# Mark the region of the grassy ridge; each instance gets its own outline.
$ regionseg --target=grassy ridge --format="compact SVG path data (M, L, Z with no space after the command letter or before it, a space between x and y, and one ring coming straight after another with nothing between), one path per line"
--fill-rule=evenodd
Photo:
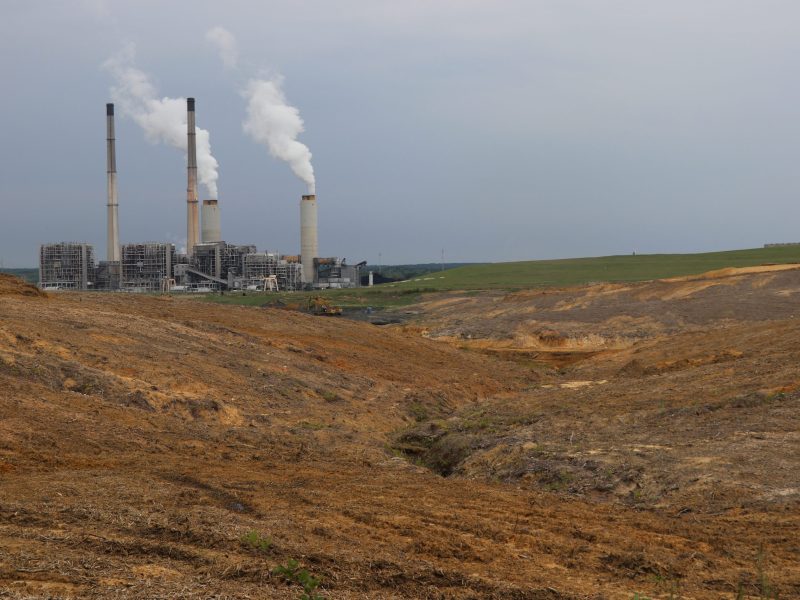
M612 282L638 281L696 274L723 268L800 262L800 246L691 254L633 255L472 265L425 275L407 281L366 288L287 293L263 293L249 292L245 294L208 295L204 298L215 302L256 306L279 305L304 306L311 294L324 296L334 303L345 308L404 306L415 302L422 293L452 290L505 289L512 290L536 287L560 287L607 281Z
M629 255L473 265L454 269L409 281L390 285L431 288L438 290L500 289L522 289L534 287L567 286L599 282L617 282L638 281L696 274L723 268L754 266L763 264L800 262L800 246L751 249L708 253L686 254Z

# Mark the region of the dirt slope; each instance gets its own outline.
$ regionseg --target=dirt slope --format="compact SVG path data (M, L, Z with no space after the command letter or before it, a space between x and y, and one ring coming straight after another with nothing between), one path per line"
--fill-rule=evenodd
M800 316L800 265L776 265L755 268L727 269L696 276L629 284L601 284L569 289L540 289L510 293L488 292L476 295L456 292L439 295L415 308L411 326L430 338L453 342L462 347L500 351L592 351L627 348L643 340L741 322L748 323Z
M665 595L678 584L683 598L731 598L739 581L754 595L761 569L785 598L800 593L797 500L790 493L775 501L753 494L746 502L712 510L692 493L684 499L638 506L609 493L598 497L507 476L493 477L459 464L462 474L444 478L395 455L391 448L397 437L429 424L460 421L468 412L532 402L530 395L550 390L554 408L570 399L593 403L591 430L625 416L622 407L647 390L650 366L663 364L659 349L629 347L630 356L599 357L571 368L584 379L608 378L608 385L569 388L570 375L464 350L401 331L283 311L226 307L168 298L96 294L24 295L0 281L0 597L299 598L301 589L271 572L294 557L322 580L325 598L631 598L634 592ZM795 354L791 328L769 364L779 365ZM778 401L791 414L763 413L765 424L783 418L791 436L793 405ZM609 385L616 372L624 383L613 395L579 396ZM761 491L779 485L755 465L751 476ZM240 539L253 530L272 542L261 551ZM787 387L793 380L789 369L774 368L776 383ZM797 470L794 454L782 452L787 468ZM753 330L736 340L770 336ZM680 343L694 351L698 343L688 338ZM724 360L696 368L728 367ZM665 476L654 467L651 477L658 482ZM776 437L752 441L768 447ZM756 375L747 386L764 387ZM674 442L680 433L660 431ZM573 420L568 411L551 418ZM673 511L676 501L694 503Z
M14 276L4 273L0 273L0 295L36 297L47 297L47 294L35 286L24 281Z

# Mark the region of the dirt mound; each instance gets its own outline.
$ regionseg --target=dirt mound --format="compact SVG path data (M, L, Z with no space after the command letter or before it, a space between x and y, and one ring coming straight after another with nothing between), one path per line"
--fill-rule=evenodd
M713 326L794 317L800 292L800 265L766 265L757 267L716 271L702 275L638 283L593 285L570 289L547 289L508 293L490 292L479 295L452 292L414 307L415 316L405 322L406 331L423 331L426 337L485 352L492 349L507 354L513 351L551 353L573 352L577 358L589 358L592 351L616 351L630 348L645 340Z
M715 270L695 275L667 278L660 280L667 282L698 281L703 280L716 279L763 273L771 273L780 271L800 269L800 264L774 264L772 265L762 265L750 267L733 267Z
M16 296L39 297L47 297L47 294L34 285L30 284L15 276L4 273L0 273L0 296Z

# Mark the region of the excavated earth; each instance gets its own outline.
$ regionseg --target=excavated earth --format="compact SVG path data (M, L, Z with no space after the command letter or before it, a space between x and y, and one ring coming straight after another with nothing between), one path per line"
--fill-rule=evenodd
M513 293L446 294L412 308L412 321L395 328L278 310L223 306L167 296L68 293L43 295L9 277L0 277L0 598L300 598L302 587L273 571L293 559L323 582L317 593L326 598L540 598L553 599L710 598L763 597L767 589L784 599L800 595L800 269L763 269L668 281Z

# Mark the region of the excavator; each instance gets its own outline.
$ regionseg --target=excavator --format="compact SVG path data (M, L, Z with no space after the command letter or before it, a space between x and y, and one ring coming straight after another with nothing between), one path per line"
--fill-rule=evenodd
M307 306L308 312L309 312L315 315L330 316L340 316L342 313L342 308L338 306L334 305L324 298L319 296L309 298Z

